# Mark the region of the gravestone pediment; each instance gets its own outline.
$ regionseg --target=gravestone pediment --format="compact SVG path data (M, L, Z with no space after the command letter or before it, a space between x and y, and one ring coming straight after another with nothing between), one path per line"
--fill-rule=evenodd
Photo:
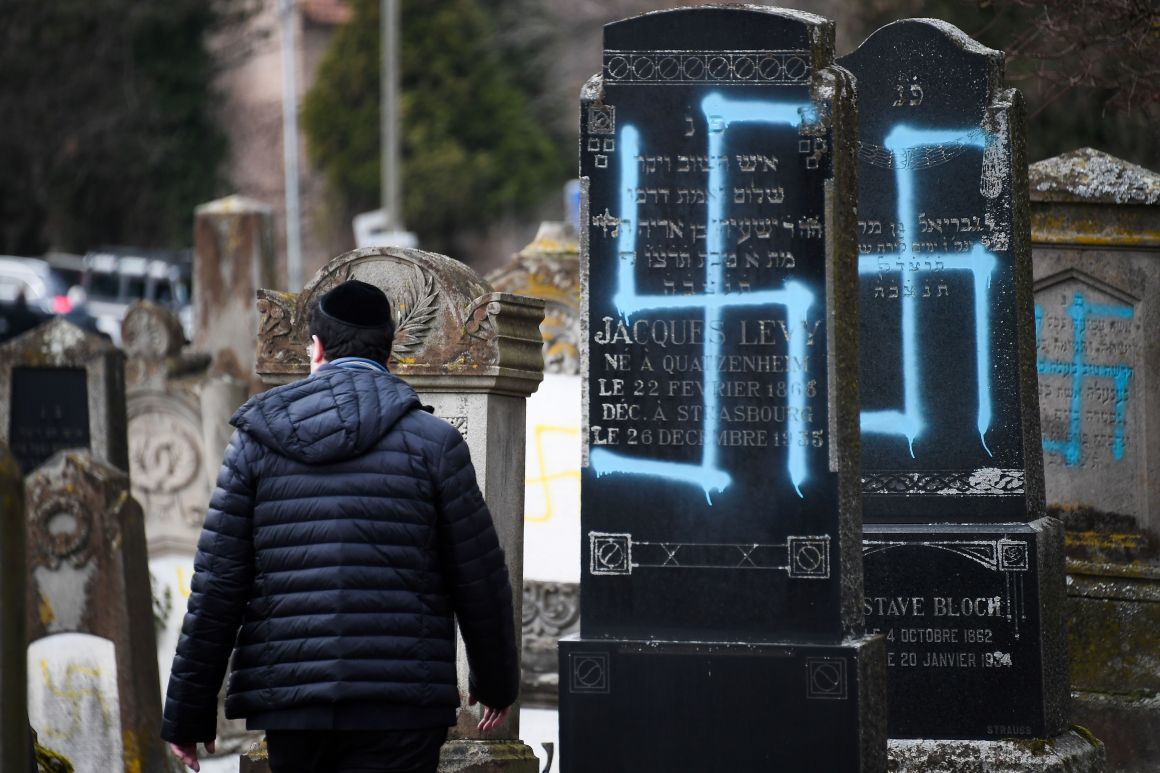
M1074 282L1100 292L1116 302L1131 305L1139 303L1141 299L1129 290L1116 286L1076 268L1069 268L1035 280L1034 287L1036 294L1050 290L1054 288Z
M310 371L305 349L309 340L308 313L320 296L345 280L356 279L381 287L390 299L397 327L389 366L393 372L408 380L431 376L504 377L529 378L538 382L542 376L541 339L539 328L544 301L496 292L464 264L442 255L413 249L376 247L357 249L334 258L297 295L266 290L258 291L259 324L258 373L267 381L278 382L304 376Z
M125 435L125 382L124 355L106 338L85 330L58 317L0 346L0 435L9 445L26 474L58 451L73 448L88 448L99 459L123 470L128 469Z

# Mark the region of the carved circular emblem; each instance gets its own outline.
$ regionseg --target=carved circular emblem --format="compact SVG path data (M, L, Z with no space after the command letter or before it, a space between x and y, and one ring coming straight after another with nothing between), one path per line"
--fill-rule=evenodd
M130 474L134 487L152 493L173 493L189 487L196 479L201 469L200 441L178 416L156 412L146 412L133 417L129 424L130 454Z
M666 80L671 80L677 77L681 74L681 63L676 57L670 56L666 56L659 60L658 70L661 77Z
M815 571L822 567L825 559L825 555L817 545L810 543L798 545L795 560L798 567L808 572Z
M91 532L91 516L76 498L67 498L62 495L55 495L48 498L36 509L34 517L34 533L39 537L38 541L46 547L50 555L57 559L67 559L80 553L88 546Z
M151 304L137 303L128 311L122 325L122 348L130 357L151 358L161 358L179 352L183 342L179 324L173 314L162 308Z

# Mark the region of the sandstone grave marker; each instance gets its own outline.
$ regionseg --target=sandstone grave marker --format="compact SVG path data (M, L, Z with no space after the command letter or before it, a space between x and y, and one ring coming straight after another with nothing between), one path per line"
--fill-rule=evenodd
M116 770L165 770L167 754L159 737L161 705L143 520L140 507L129 495L128 476L85 451L59 452L27 478L28 575L27 586L29 717L43 742L72 761L78 773Z

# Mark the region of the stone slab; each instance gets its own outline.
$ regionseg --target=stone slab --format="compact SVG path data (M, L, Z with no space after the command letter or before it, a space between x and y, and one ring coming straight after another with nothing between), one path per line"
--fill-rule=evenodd
M1078 731L1069 731L1059 735L1044 739L989 741L968 741L889 740L889 770L901 773L1042 773L1104 773L1105 753L1103 745L1089 734Z
M69 646L48 644L60 657L50 659L43 695L63 698L53 704L68 709L70 693L99 695L86 711L106 718L120 740L125 769L162 770L167 759L160 733L161 707L153 614L142 511L130 494L128 476L85 451L60 452L26 478L28 546L27 605L26 615L30 653L43 638L56 642L81 640L56 638L77 634L108 643L95 666L83 658L70 665L66 657ZM77 723L53 710L52 725L65 733ZM116 690L84 685L96 678L101 685L113 679ZM115 695L117 706L110 709L110 695Z
M582 460L582 630L585 636L746 641L817 638L835 642L861 625L858 539L854 314L855 273L852 199L854 194L853 85L844 69L832 67L833 23L809 14L752 5L687 8L647 14L605 26L603 71L586 85L581 103L582 270L585 274L585 443Z
M1003 52L985 48L953 26L934 19L906 19L881 28L839 62L858 78L860 147L859 240L863 506L865 522L996 522L1034 519L1043 515L1041 459L1035 389L1023 103L1017 90L1002 90Z
M1067 666L1063 624L1064 586L1061 525L1053 518L1028 524L962 525L867 525L864 538L865 606L867 631L883 633L887 639L890 738L993 739L1008 737L1050 737L1067 727Z
M1128 516L1155 541L1160 534L1160 480L1150 473L1160 461L1160 340L1153 333L1160 324L1160 228L1160 175L1091 149L1083 149L1032 165L1033 245L1039 387L1048 504L1067 510L1087 508L1112 517Z
M560 642L561 692L560 756L562 773L607 773L614 771L756 771L760 770L885 771L885 710L874 696L883 661L883 640L874 636L837 645L698 644L663 641L624 641L570 638Z
M29 679L29 718L42 744L69 759L77 773L103 773L127 768L126 762L141 764L134 754L126 760L121 723L121 701L119 692L118 665L113 642L100 637L79 633L64 633L46 637L33 642L27 652L27 671Z
M1072 693L1073 718L1077 725L1087 728L1105 744L1108 773L1153 773L1160 768L1160 696L1138 697L1077 690Z

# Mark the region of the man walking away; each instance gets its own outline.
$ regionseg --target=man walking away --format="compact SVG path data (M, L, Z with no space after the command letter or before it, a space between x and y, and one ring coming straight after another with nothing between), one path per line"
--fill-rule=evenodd
M456 684L454 614L462 632L471 669L469 702L485 705L480 729L493 729L505 719L518 693L519 673L510 582L492 520L478 487L466 444L455 429L423 408L412 388L386 370L394 329L389 301L379 288L351 279L323 295L311 313L311 377L255 395L230 419L236 430L227 448L199 543L188 606L168 688L162 733L176 756L197 772L197 743L212 752L216 731L217 695L232 651L225 712L267 733L271 773L317 771L423 773L435 771L439 752L460 701Z

